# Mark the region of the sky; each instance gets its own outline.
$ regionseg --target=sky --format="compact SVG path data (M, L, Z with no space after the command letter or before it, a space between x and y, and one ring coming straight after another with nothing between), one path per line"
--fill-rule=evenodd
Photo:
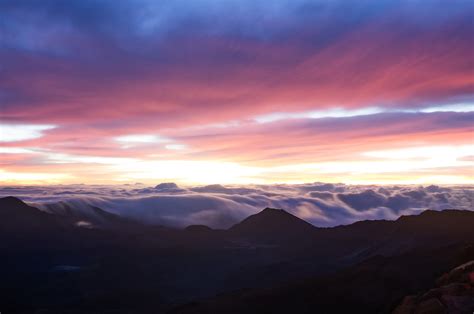
M175 1L66 1L0 0L0 181L4 184L118 184L140 182L147 184L170 181L182 184L256 184L322 182L360 184L474 184L474 48L473 39L474 1L401 0L357 1L284 0Z

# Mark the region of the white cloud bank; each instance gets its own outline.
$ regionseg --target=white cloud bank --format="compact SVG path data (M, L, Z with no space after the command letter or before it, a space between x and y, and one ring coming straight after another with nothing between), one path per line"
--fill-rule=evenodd
M146 187L140 184L116 186L88 185L68 185L37 187L0 187L0 196L15 196L42 209L50 211L60 211L66 204L78 211L91 212L94 206L122 216L132 218L146 223L177 227L183 227L193 224L204 224L214 228L226 228L259 211L266 207L281 208L317 226L324 227L350 223L367 219L395 219L402 215L414 214L426 209L440 210L449 208L473 210L474 186L452 186L448 187L430 186L352 186L340 184L328 184L320 183L293 185L258 185L232 186L212 185L181 188L172 183L165 183L152 187Z

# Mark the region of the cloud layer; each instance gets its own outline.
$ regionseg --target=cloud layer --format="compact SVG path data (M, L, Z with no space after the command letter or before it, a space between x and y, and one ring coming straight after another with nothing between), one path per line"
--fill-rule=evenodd
M93 205L124 217L131 218L149 224L182 227L194 224L202 224L217 228L227 228L250 215L258 212L266 207L282 208L303 219L317 226L324 227L350 223L361 220L372 219L395 219L402 215L416 214L425 209L441 210L451 208L473 210L474 190L472 186L441 187L437 186L357 186L338 184L319 183L296 185L276 185L234 186L211 185L181 188L172 182L151 187L146 187L140 184L119 186L98 186L82 185L35 187L0 187L0 196L16 196L49 212L62 213L67 206L86 215L94 215Z

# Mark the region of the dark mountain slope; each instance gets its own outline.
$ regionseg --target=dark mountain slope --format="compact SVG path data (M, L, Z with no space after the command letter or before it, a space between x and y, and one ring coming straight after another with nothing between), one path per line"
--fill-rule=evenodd
M0 243L4 256L0 261L0 308L10 313L20 309L28 314L42 308L56 314L71 311L75 313L105 312L114 310L118 313L160 313L173 305L210 297L218 294L222 296L177 309L185 311L221 312L266 310L285 313L284 309L303 313L316 307L326 313L331 313L333 309L358 310L367 313L385 311L392 304L398 304L403 296L413 294L432 285L434 278L457 264L450 262L458 249L474 241L474 213L464 211L426 212L417 216L403 217L395 221L363 221L351 225L332 228L318 228L282 210L266 209L227 230L214 230L205 226L190 226L183 230L141 225L129 228L129 222L99 209L91 209L85 217L73 207L53 214L45 213L14 198L2 198L0 202ZM79 227L77 221L87 219L95 219L94 229ZM275 306L270 302L276 298Z
M457 243L474 243L474 211L450 210L438 211L426 210L419 215L403 216L394 221L362 221L349 225L323 229L319 229L313 241L313 247L325 255L334 255L355 261L360 261L371 256L378 255L388 256L401 254L417 247L434 248Z
M32 241L42 239L51 238L55 236L59 233L72 227L72 222L68 219L61 219L54 215L48 214L26 204L17 198L11 197L0 198L0 235L3 239L1 246L7 245L14 240L19 240Z
M296 240L305 240L305 238L311 238L317 228L303 220L281 209L266 208L259 213L252 215L230 228L228 232L231 236L256 241L262 241L268 243L283 243L292 242Z
M455 265L471 260L474 256L474 247L455 246L431 250L416 250L399 256L391 257L377 256L351 267L329 275L313 278L287 285L283 285L266 289L248 289L203 300L177 307L169 312L175 314L191 314L224 313L230 314L245 313L282 314L291 313L390 313L405 295L425 289L432 285L438 276Z
M427 291L418 294L405 297L399 306L393 312L393 314L428 313L474 313L474 259L461 265L442 275L436 282L436 286Z

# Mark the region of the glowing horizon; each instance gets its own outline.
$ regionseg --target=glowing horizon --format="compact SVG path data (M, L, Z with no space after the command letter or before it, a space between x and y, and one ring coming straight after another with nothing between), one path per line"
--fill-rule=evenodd
M454 0L449 6L436 2L391 1L361 2L306 0L265 2L241 0L222 2L207 0L190 3L179 1L158 6L154 0L125 1L120 5L105 1L91 1L87 6L73 1L65 9L60 2L6 1L0 4L1 33L0 42L0 180L3 185L96 183L104 184L177 182L183 184L256 184L320 182L358 184L474 184L474 57L472 51L472 23L474 8L472 1Z

